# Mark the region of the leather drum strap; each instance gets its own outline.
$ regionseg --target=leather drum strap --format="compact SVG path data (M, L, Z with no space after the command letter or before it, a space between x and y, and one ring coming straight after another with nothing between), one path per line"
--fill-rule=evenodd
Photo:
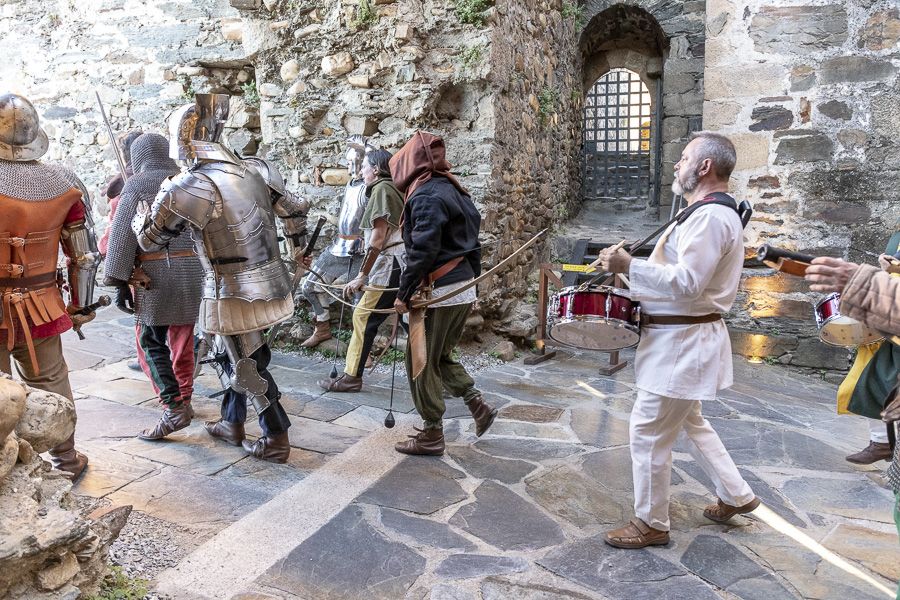
M713 313L700 316L676 315L655 315L641 314L641 325L682 325L708 323L714 322L722 319L722 315L718 313Z

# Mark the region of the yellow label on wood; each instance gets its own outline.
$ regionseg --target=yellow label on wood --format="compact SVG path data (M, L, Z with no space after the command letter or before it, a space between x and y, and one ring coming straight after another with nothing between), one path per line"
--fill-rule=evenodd
M566 272L573 272L586 273L595 272L597 268L591 267L587 265L567 264L563 263L562 266L562 270Z

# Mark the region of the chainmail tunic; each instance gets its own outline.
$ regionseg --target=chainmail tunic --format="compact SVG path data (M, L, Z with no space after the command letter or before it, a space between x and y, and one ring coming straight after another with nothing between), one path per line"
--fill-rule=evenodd
M887 477L889 485L896 494L900 495L900 440L896 445L892 462L887 471Z
M37 161L17 162L0 159L0 194L18 199L40 201L56 198L75 186L70 181L63 167Z
M178 173L178 167L168 156L168 141L158 134L143 134L132 144L131 153L135 175L128 179L122 191L110 232L109 243L105 266L106 277L125 281L130 278L139 249L136 236L131 227L131 222L138 209L148 212L163 180ZM197 322L204 272L196 256L142 262L142 267L151 280L149 290L135 289L135 321L150 326L191 324ZM189 228L170 242L169 249L171 252L195 249Z

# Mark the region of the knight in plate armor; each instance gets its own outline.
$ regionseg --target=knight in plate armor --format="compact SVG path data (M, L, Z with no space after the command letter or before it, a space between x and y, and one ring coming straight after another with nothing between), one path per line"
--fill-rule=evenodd
M190 162L190 168L164 182L145 223L135 223L140 247L146 252L163 251L184 229L190 228L205 275L198 323L205 334L218 336L225 348L233 371L223 400L220 420L206 423L206 430L214 437L239 446L257 458L273 462L286 462L290 452L287 430L291 422L280 404L277 386L267 368L272 354L262 336L262 331L292 316L294 307L288 270L280 254L275 216L284 220L305 219L306 205L289 194L277 195L265 177L276 171L270 164L266 175L218 142L227 117L229 96L220 94L197 94L194 104L178 108L170 118L170 157ZM244 428L247 397L257 411L263 436L254 442L245 439ZM285 230L299 229L301 224L289 223Z
M22 380L33 387L73 398L60 337L63 332L79 326L95 317L89 306L92 302L99 255L92 226L89 196L82 182L68 169L38 161L48 150L48 137L40 126L37 111L27 99L17 94L0 95L0 300L0 370L10 373L13 361ZM75 450L74 430L66 440L49 451L53 466L77 479L88 463L87 457ZM69 301L64 301L61 291L62 279L57 270L57 261L60 245L67 258Z
M320 282L327 284L344 284L355 278L363 261L353 259L363 252L363 234L360 226L367 202L366 185L362 176L363 159L370 149L365 138L359 134L349 137L346 156L350 178L346 186L338 220L337 233L330 247L319 254L313 263L309 274L305 277L301 286L301 295L311 304L314 314L314 330L311 336L300 345L305 348L312 348L324 341L332 338L329 307L334 301L333 297L321 290L316 284Z
M132 143L131 156L134 173L123 186L111 228L105 264L105 284L117 288L117 307L134 315L138 345L138 360L164 407L164 412L157 425L139 435L142 439L157 440L188 426L192 417L191 401L194 376L194 328L198 315L204 271L197 257L190 231L186 229L168 243L162 252L139 252L136 234L131 225L136 213L147 213L163 182L179 173L179 168L169 156L169 144L165 137L154 133L144 133Z

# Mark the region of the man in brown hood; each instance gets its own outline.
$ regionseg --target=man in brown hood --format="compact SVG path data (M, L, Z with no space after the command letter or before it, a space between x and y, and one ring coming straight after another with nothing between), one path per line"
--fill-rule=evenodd
M477 436L481 436L493 423L498 412L486 404L466 370L451 354L458 342L476 295L474 286L457 293L481 273L481 253L478 238L481 218L467 191L450 172L451 164L446 160L443 139L419 130L389 162L396 187L405 198L402 226L402 234L407 254L407 265L401 276L395 308L402 314L410 311L412 298L426 295L439 301L425 309L413 309L410 319L410 349L406 361L414 403L424 422L424 430L410 440L396 444L397 451L408 454L440 455L444 452L443 417L445 410L441 389L446 388L455 396L463 398L475 420ZM419 373L413 367L413 356L418 327L424 327L426 363Z

